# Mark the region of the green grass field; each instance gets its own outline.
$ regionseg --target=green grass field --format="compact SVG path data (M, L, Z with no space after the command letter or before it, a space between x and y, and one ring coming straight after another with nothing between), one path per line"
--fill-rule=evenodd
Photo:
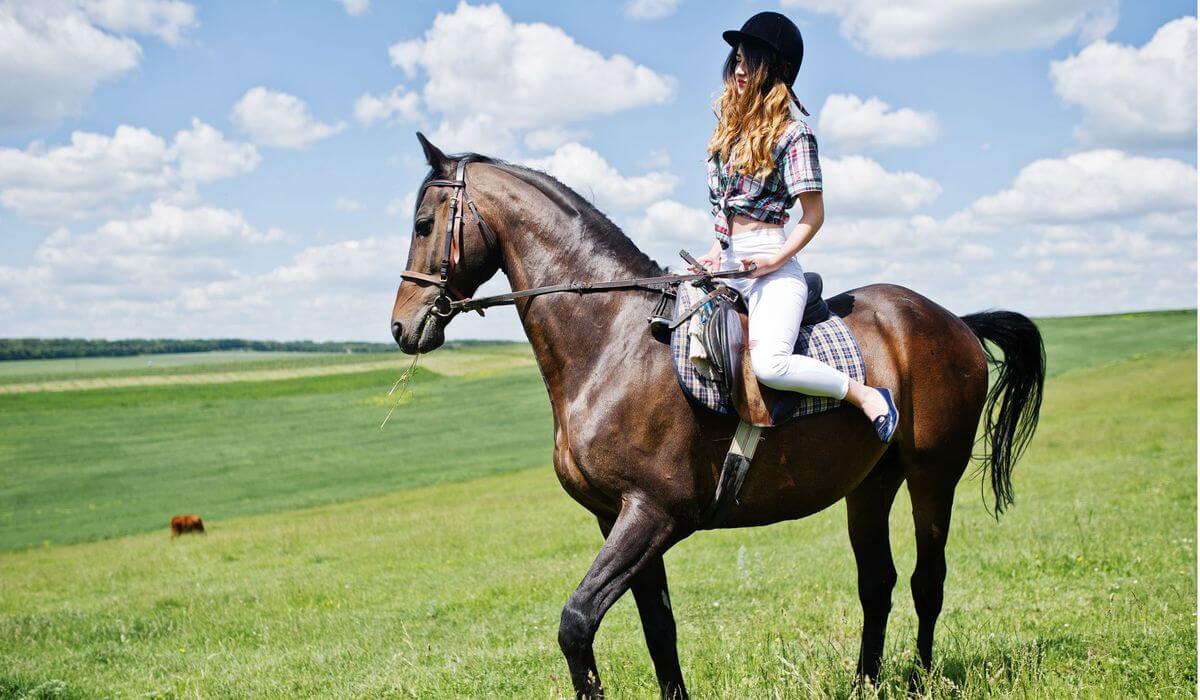
M602 542L593 519L561 491L550 465L550 408L536 367L512 365L522 346L497 346L492 366L478 349L434 353L383 431L395 371L215 385L151 387L0 396L0 550L0 638L0 697L380 697L560 697L571 691L555 638L559 611ZM937 697L1194 696L1196 691L1196 319L1194 311L1042 321L1051 370L1041 428L1014 476L1018 504L997 523L987 514L977 477L963 480L950 539L947 595L926 695ZM811 518L764 528L701 533L667 554L685 676L696 697L851 696L860 617L842 504ZM634 606L626 597L609 614L596 642L601 673L613 698L657 695ZM893 511L893 542L899 571L880 695L904 696L913 662L915 622L906 582L915 557L904 492ZM165 520L182 511L202 513L211 533L170 541Z

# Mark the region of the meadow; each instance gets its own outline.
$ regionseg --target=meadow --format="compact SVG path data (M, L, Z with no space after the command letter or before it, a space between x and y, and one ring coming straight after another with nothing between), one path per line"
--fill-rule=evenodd
M458 697L567 697L571 687L555 640L559 611L602 542L593 519L561 491L550 465L551 421L544 387L522 344L441 350L420 360L408 395L380 430L395 397L386 394L404 368L276 380L0 395L0 550L0 652L0 697ZM948 551L949 575L935 652L937 666L918 693L933 697L1194 696L1196 691L1196 312L1042 320L1051 374L1039 434L1014 475L1017 505L996 522L983 503L978 477L961 482ZM852 696L860 614L842 504L811 518L764 528L700 533L666 555L685 675L696 697ZM899 570L882 683L866 695L905 696L913 672L915 621L906 581L914 560L908 504L903 490L892 515L893 545ZM627 596L610 613L597 639L597 658L611 698L657 696L634 605ZM202 513L210 534L170 540L165 520L182 511ZM264 362L321 363L318 356Z

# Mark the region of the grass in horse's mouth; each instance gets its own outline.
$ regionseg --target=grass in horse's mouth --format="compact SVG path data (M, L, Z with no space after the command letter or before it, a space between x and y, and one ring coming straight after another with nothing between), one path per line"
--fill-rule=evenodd
M390 418L395 409L399 404L402 399L404 394L407 389L417 362L421 354L416 352L410 365L393 385L387 394L389 396L396 392L397 387L401 387L399 394L397 394L395 401L380 425L380 429L382 430Z

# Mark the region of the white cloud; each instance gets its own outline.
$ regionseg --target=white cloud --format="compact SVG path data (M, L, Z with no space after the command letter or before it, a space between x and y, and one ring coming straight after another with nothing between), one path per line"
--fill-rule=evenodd
M365 210L365 205L361 202L352 198L342 196L337 198L334 205L338 211L349 212L357 212Z
M156 36L169 44L179 44L185 31L197 25L195 9L191 4L175 0L80 0L79 5L92 21L104 28L120 34L130 33Z
M690 207L674 200L663 200L649 204L641 218L634 220L624 231L642 250L662 264L678 268L685 264L678 254L680 248L688 249L693 255L699 256L708 250L714 240L713 217L709 211Z
M1064 158L1038 160L1022 168L1010 187L998 193L980 198L969 209L973 216L987 223L1006 224L1021 222L1069 223L1133 217L1153 213L1168 213L1194 209L1196 205L1197 177L1195 168L1182 162L1170 159L1141 157L1114 150L1096 150L1072 154Z
M179 42L183 32L196 25L194 8L188 3L159 0L60 0L52 2L0 2L0 131L52 126L64 119L78 115L98 84L120 77L138 65L142 55L142 47L127 34L155 35L172 45Z
M864 100L856 95L834 94L828 97L820 113L818 130L823 140L846 150L922 147L934 142L938 134L938 125L936 117L932 112L920 112L907 108L891 109L889 104L875 97Z
M678 181L674 175L664 172L651 172L637 176L623 176L596 151L577 143L562 145L547 157L521 160L521 164L547 172L606 212L641 207L660 199L672 191Z
M329 124L318 121L310 115L306 103L292 95L259 86L249 89L234 106L232 112L232 119L238 127L259 145L281 148L302 149L317 141L336 134L346 128L344 123Z
M213 127L193 117L192 129L178 132L175 137L171 155L177 159L180 178L199 182L206 182L247 173L255 169L261 161L261 157L254 145L247 143L235 143L225 140L223 134Z
M141 47L132 39L110 35L92 24L79 12L63 13L59 16L47 16L22 6L0 5L0 129L27 128L54 124L65 117L77 115L98 83L116 78L137 66L141 55Z
M44 223L117 216L141 196L159 196L172 188L234 176L254 170L261 158L253 145L229 142L214 128L194 118L191 129L178 131L169 147L164 139L145 129L124 125L118 126L112 136L76 131L71 134L70 144L49 148L36 141L26 149L0 148L0 204L27 220Z
M365 92L355 103L355 114L358 121L363 124L370 125L380 121L394 118L398 120L415 121L421 117L419 109L420 98L416 93L408 92L401 86L397 86L387 93L377 96Z
M115 213L117 204L131 195L166 188L171 182L168 148L165 141L148 130L122 125L110 136L77 131L72 133L70 145L49 149L37 141L26 150L0 148L0 205L13 210L24 218L36 221L51 221Z
M283 235L277 230L260 231L249 225L240 213L208 206L185 208L157 200L142 217L108 221L91 233L75 235L62 228L53 232L35 252L34 258L55 283L66 285L107 285L111 290L122 289L134 297L151 293L154 285L162 284L166 294L184 280L208 279L233 273L229 259L235 250L247 244L260 243L276 239Z
M489 113L477 113L455 119L441 121L438 127L429 136L430 140L446 153L472 151L502 157L508 157L514 143L514 136L510 127Z
M664 18L672 14L677 10L680 0L627 0L624 8L625 16L637 20L652 20Z
M1197 18L1185 17L1164 24L1141 48L1104 41L1093 43L1077 54L1051 64L1050 72L1056 92L1065 102L1080 106L1085 120L1076 130L1076 135L1082 143L1132 148L1175 147L1194 148L1196 139L1197 69Z
M370 0L336 0L341 4L348 15L357 17L363 15L368 12L370 5Z
M888 171L875 161L863 156L847 156L843 158L826 159L822 165L825 192L824 197L828 217L848 216L877 216L894 215L912 212L936 199L943 190L936 181L916 173L904 171Z
M675 80L636 63L621 54L607 56L581 45L558 27L542 23L513 22L498 4L474 6L461 1L453 13L440 13L422 38L400 42L389 49L390 60L411 78L421 71L428 77L421 94L426 108L442 116L444 121L437 132L464 137L481 136L481 125L487 125L489 143L509 144L515 139L514 131L559 126L581 119L640 106L665 103L674 96ZM466 150L486 150L475 143L463 142L455 145Z
M841 34L860 49L889 58L920 56L944 50L978 53L1049 46L1066 37L1076 35L1085 42L1105 36L1116 26L1117 0L1009 0L1002 2L983 0L918 0L898 4L889 0L783 0L783 5L838 16Z

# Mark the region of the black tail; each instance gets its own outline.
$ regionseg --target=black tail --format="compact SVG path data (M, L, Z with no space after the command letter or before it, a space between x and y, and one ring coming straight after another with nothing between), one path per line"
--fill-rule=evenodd
M997 517L1013 502L1011 475L1014 464L1027 446L1037 426L1042 401L1046 362L1042 337L1036 325L1022 314L1005 311L992 311L968 315L961 318L981 341L989 363L997 369L997 379L987 395L985 411L985 467L989 470L992 487L995 497L994 512ZM999 348L1003 355L1000 360L983 341L989 341Z

